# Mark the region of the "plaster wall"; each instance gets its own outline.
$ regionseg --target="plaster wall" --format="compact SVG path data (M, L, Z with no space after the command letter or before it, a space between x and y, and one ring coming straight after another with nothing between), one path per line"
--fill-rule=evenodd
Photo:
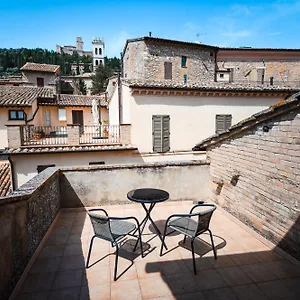
M55 80L57 76L57 74L55 73L37 72L33 72L23 71L23 75L30 85L37 86L37 78L44 78L44 86L54 86L55 84Z
M232 114L232 125L247 117L266 108L283 99L272 97L268 98L248 97L204 97L172 96L132 95L127 94L126 100L130 105L130 122L132 125L131 131L132 135L131 140L133 145L138 147L140 152L152 152L152 115L170 115L170 151L190 150L199 142L215 133L215 120L216 114Z

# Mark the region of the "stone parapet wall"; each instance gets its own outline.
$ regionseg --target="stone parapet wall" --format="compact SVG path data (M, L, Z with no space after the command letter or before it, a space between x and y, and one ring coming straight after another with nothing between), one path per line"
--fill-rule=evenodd
M211 183L212 199L238 218L268 239L295 257L300 259L300 139L300 109L273 119L250 130L223 142L209 149L209 155L211 163Z
M0 198L0 259L0 299L8 299L13 289L26 267L30 259L34 253L60 209L59 188L59 179L58 172L49 169L39 175L5 198Z

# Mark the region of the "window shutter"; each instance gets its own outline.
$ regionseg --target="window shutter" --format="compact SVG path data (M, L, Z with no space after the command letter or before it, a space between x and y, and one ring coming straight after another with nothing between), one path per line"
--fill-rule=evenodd
M264 83L264 81L265 69L257 69L257 81L262 84Z
M170 150L170 117L168 116L157 115L152 117L153 137L153 152L166 152Z
M164 69L165 73L164 75L165 79L172 79L172 63L170 62L165 62L164 65Z
M231 127L232 120L232 116L230 115L216 115L216 134L226 131L227 129Z

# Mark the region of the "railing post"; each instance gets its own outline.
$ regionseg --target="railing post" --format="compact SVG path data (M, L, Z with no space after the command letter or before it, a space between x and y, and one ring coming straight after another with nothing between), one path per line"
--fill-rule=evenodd
M79 146L80 142L80 126L78 125L68 124L67 127L68 140L68 144L71 146Z
M7 128L8 147L9 148L19 148L22 144L21 130L21 126L19 125L7 125L6 124Z
M123 145L130 145L131 143L131 124L123 124L121 125L120 126L120 143Z

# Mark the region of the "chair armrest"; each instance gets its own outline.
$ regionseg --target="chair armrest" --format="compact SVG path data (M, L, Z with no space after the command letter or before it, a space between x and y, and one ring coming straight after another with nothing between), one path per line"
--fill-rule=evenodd
M192 214L194 209L198 208L199 207L208 207L213 208L210 210L215 210L216 208L217 207L213 204L198 204L194 206L193 206L191 210L190 209L190 214Z
M93 213L91 214L96 214L96 212L101 211L108 217L108 213L103 209L90 209L90 210L89 209L87 213L89 214L89 212Z
M137 227L140 227L139 221L136 219L138 218L136 218L132 216L133 217L110 217L107 219L112 220L129 220L131 219L135 221L137 225Z
M174 214L168 217L168 219L166 220L166 224L167 226L169 222L172 218L176 217L177 218L179 217L184 218L184 217L188 218L199 215L199 213L190 214L192 213L188 214Z

